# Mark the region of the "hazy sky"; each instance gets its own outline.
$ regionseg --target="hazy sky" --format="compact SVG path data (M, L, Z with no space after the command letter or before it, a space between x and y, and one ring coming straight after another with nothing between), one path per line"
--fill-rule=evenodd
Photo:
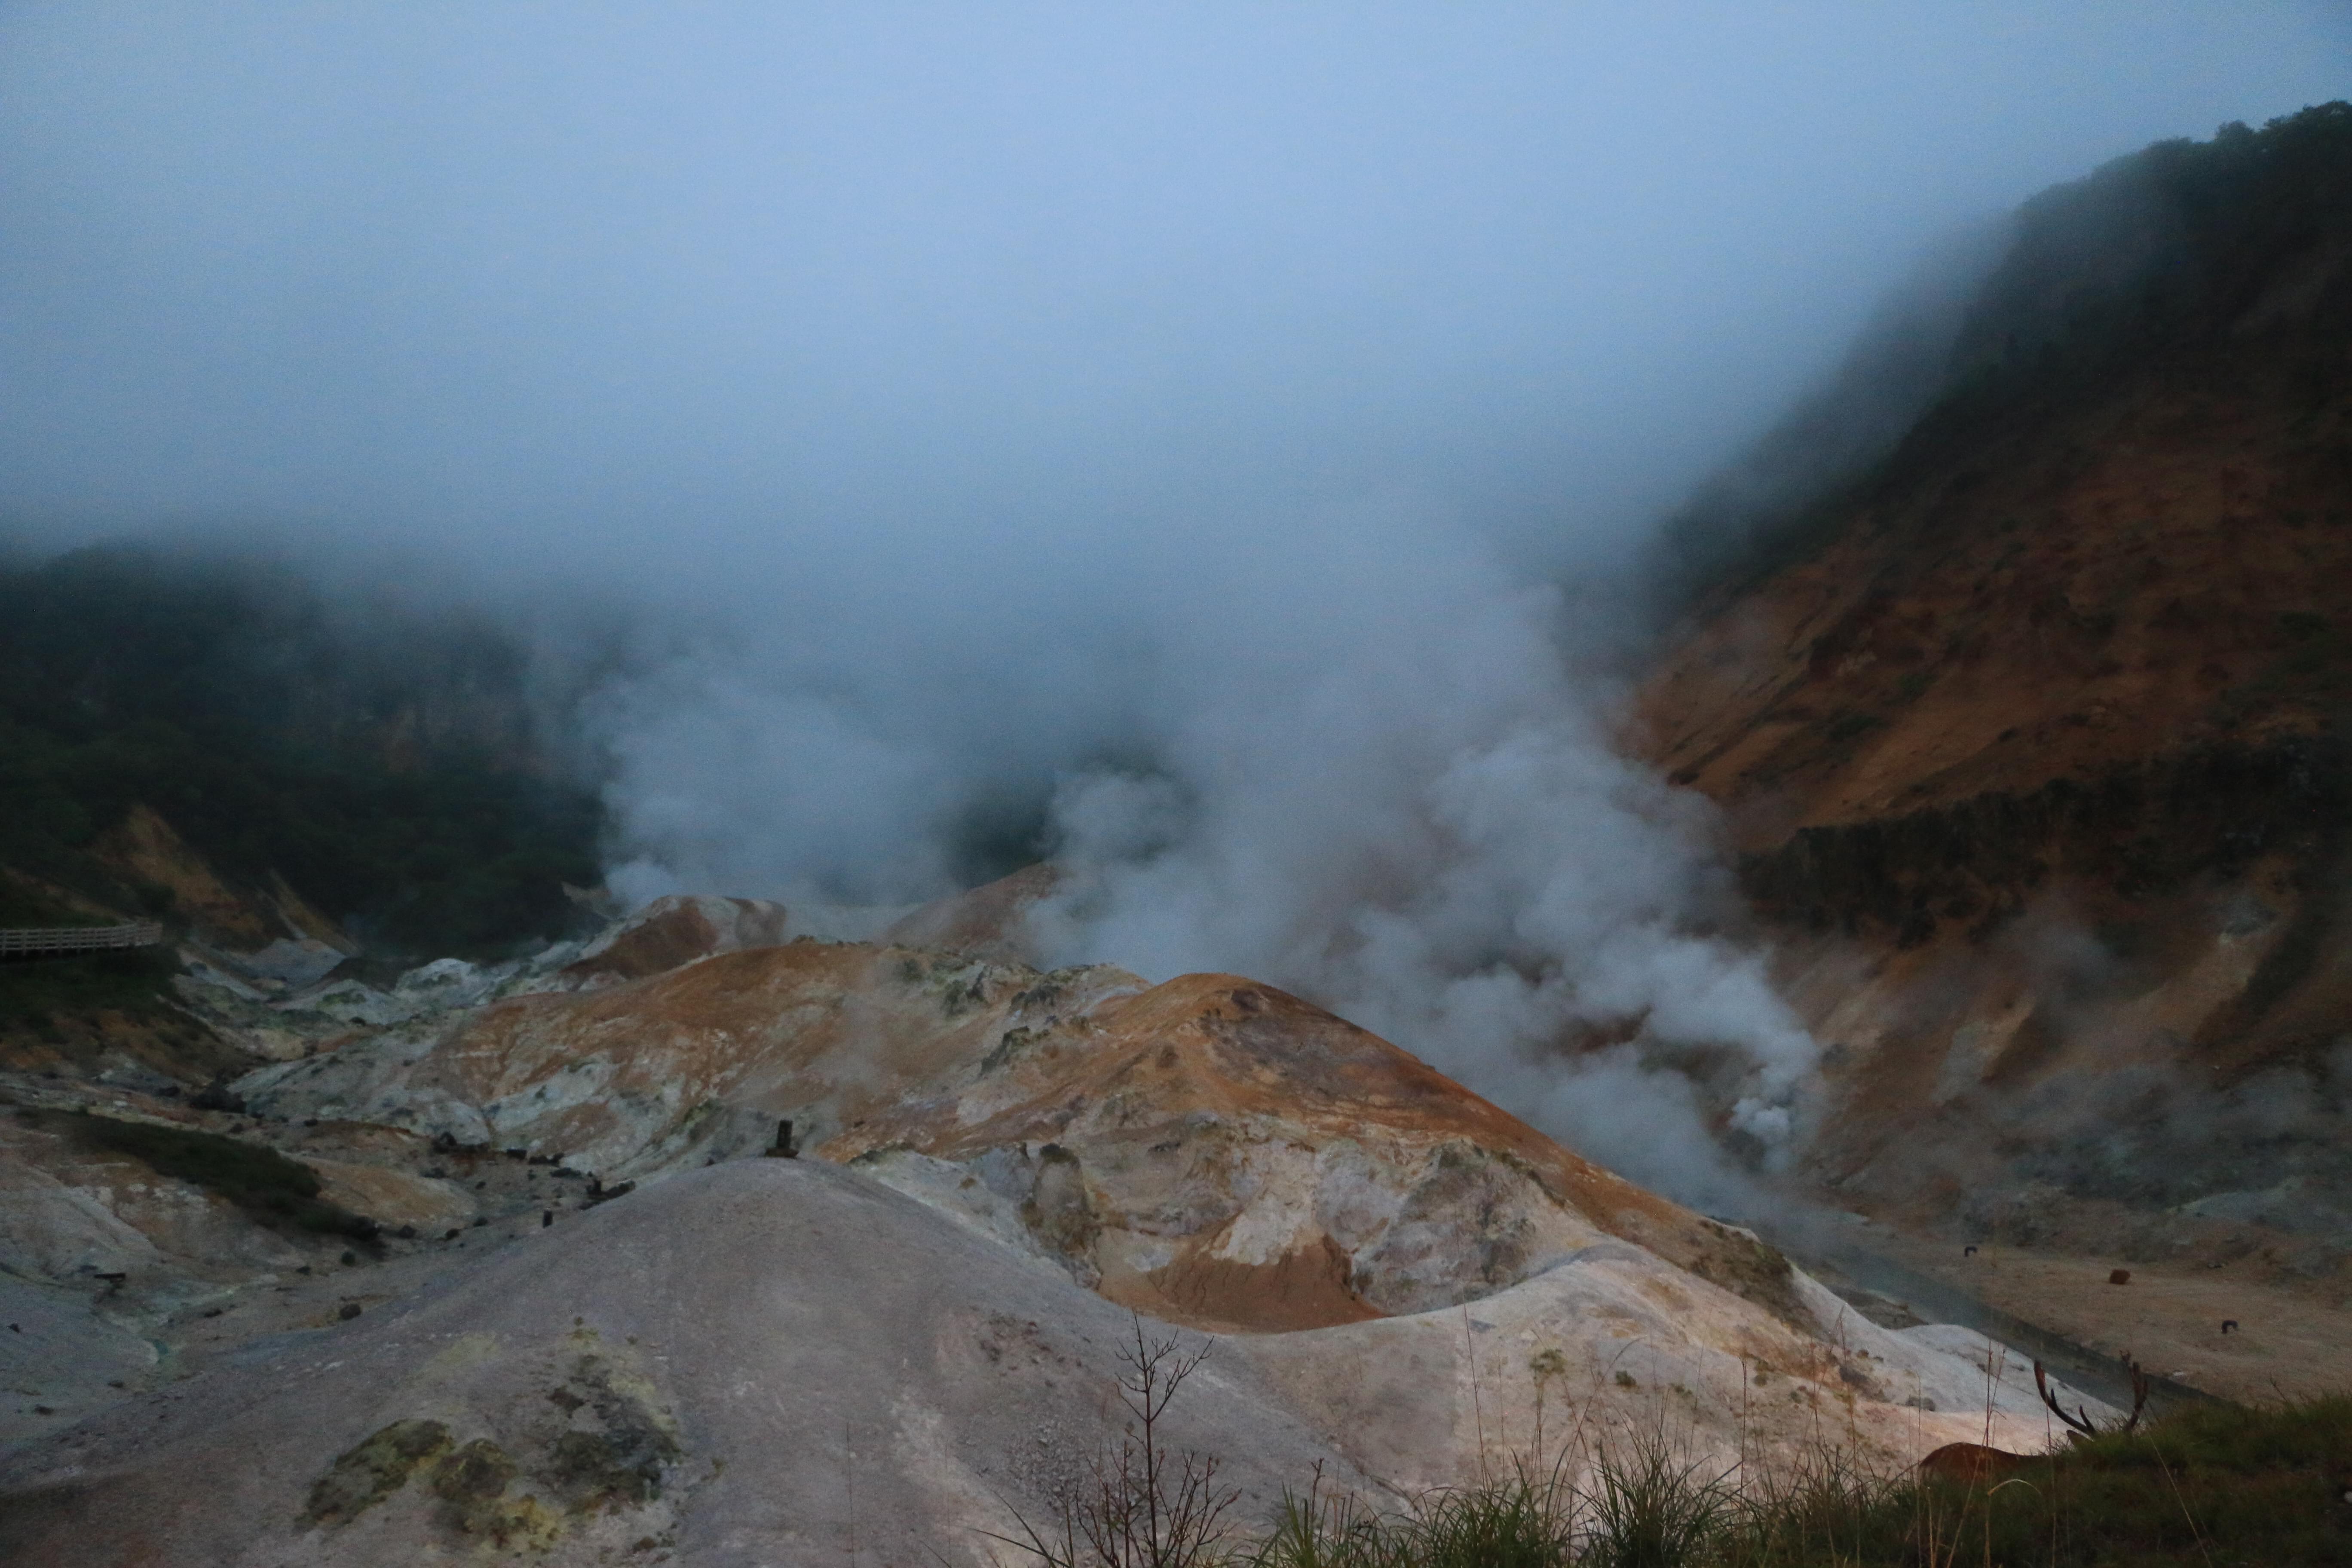
M532 552L659 536L693 561L813 571L923 541L962 563L1221 526L1212 516L1398 492L1562 545L1678 487L1825 364L1881 289L1954 228L2150 140L2281 113L2348 90L2352 26L2340 5L2221 4L221 4L17 2L0 11L0 511L21 524L110 528L194 515L520 542Z

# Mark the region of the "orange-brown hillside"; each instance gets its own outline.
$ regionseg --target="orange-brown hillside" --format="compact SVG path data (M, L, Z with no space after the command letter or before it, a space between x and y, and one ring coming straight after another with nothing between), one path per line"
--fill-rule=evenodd
M2352 1019L2352 931L2342 876L2352 793L2343 723L2352 713L2352 108L2333 104L2262 131L2161 146L2035 201L1962 324L1940 396L1874 469L1775 520L1724 565L1639 695L1633 732L1663 770L1722 804L1750 900L1779 930L1786 982L1826 1046L1832 1092L1813 1172L1854 1200L1901 1201L1979 1228L2064 1226L2067 1202L2116 1204L2148 1219L2147 1246L2189 1246L2206 1212L2252 1213L2277 1183L2351 1181L2318 1132L2351 1087L2331 1064ZM2323 1271L2336 1267L2307 1228L2282 1245ZM2258 1133L2252 1105L2285 1107Z

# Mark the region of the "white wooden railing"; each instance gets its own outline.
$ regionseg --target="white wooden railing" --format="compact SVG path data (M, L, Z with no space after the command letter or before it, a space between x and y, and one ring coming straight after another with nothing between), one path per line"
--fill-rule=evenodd
M159 944L163 940L163 928L158 921L139 921L107 927L0 929L0 955L59 953L134 948Z

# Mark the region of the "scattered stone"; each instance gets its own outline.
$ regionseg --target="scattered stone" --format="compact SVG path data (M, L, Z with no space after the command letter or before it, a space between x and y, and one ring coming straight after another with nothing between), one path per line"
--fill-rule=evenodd
M340 1307L338 1313L339 1320L348 1321L362 1316L362 1307L357 1302L346 1302Z

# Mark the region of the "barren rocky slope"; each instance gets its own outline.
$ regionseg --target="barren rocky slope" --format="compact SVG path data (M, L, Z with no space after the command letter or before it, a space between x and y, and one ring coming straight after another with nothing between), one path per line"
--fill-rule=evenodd
M1640 696L1633 732L1662 769L1720 802L1750 897L1776 928L1788 988L1825 1045L1829 1089L1811 1170L1841 1205L2015 1241L2217 1263L2259 1252L2285 1281L2336 1279L2352 1237L2352 1171L2341 1134L2352 1092L2352 938L2342 866L2352 803L2344 728L2352 673L2352 110L2336 105L2202 145L2168 144L2038 200L1963 324L1943 395L1872 471L1775 522L1701 603Z
M188 986L233 1031L239 1008L271 1015L279 1060L238 1079L226 1110L62 1076L9 1075L15 1119L0 1130L12 1457L0 1465L0 1539L35 1561L423 1562L501 1545L551 1562L814 1560L919 1541L956 1560L982 1560L1015 1510L1036 1518L1104 1441L1131 1308L1213 1349L1178 1424L1182 1441L1220 1455L1252 1521L1314 1469L1377 1498L1469 1479L1517 1452L1580 1452L1662 1423L1693 1453L1761 1464L1827 1439L1893 1463L1955 1437L2039 1444L2047 1429L2020 1362L1957 1331L1881 1329L1749 1237L1619 1182L1376 1038L1284 994L1233 976L1189 976L1155 987L1109 968L1046 973L935 949L796 939L785 911L736 900L669 900L582 946L498 970L437 963L382 991L334 978L254 1002L224 976ZM383 1222L373 1238L281 1223L184 1174L121 1128L211 1131L292 1156L319 1177L319 1197ZM769 1158L785 1120L797 1159Z

